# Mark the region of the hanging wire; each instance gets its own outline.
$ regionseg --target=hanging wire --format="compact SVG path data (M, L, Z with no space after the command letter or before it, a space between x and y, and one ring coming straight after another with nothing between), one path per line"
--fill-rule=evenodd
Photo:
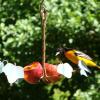
M48 78L52 77L56 77L60 75L61 74L55 75L54 75L50 76L52 75L48 76L48 72L47 74L45 65L46 55L46 29L47 15L47 11L44 4L44 0L41 0L40 5L40 13L41 19L41 23L42 27L41 25L42 33L42 62L43 72L43 76L41 77L43 80L44 81L49 82L49 79Z
M42 60L43 74L43 80L49 81L46 79L46 75L48 75L46 73L45 62L46 58L45 60L46 56L45 58L46 52L46 41L45 43L46 37L45 33L46 31L46 24L47 16L47 12L44 6L44 0L41 0L40 5L40 12L41 20L42 28L41 26L42 30Z

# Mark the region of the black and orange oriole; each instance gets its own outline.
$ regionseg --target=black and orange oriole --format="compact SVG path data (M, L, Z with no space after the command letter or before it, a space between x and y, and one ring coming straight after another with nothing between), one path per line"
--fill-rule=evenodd
M59 54L64 56L65 57L73 63L76 64L78 64L79 60L83 61L86 65L86 66L90 67L94 67L100 69L100 67L93 61L91 57L90 57L86 54L80 51L74 49L68 48L58 48L57 51L56 55L60 55Z

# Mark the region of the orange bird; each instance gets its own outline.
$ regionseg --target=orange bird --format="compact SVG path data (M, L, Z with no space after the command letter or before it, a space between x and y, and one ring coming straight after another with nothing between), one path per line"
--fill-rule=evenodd
M93 61L91 57L90 57L86 54L82 52L75 49L69 48L58 48L57 51L56 55L61 55L71 61L72 63L77 64L78 64L79 61L83 61L84 62L86 66L94 68L96 68L100 69L100 67Z

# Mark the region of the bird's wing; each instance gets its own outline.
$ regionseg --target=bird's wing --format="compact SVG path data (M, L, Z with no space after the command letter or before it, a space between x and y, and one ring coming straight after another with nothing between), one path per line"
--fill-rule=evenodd
M79 60L78 65L80 70L84 70L86 72L91 73L90 69L87 67L84 61Z
M80 51L75 50L75 54L78 56L85 58L89 60L91 60L93 59L86 54Z

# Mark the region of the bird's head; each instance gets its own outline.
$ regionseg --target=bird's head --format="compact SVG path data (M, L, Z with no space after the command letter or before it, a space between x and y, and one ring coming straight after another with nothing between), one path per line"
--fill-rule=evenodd
M59 55L65 54L63 53L70 50L72 50L72 48L62 47L58 48L57 49L56 56Z

